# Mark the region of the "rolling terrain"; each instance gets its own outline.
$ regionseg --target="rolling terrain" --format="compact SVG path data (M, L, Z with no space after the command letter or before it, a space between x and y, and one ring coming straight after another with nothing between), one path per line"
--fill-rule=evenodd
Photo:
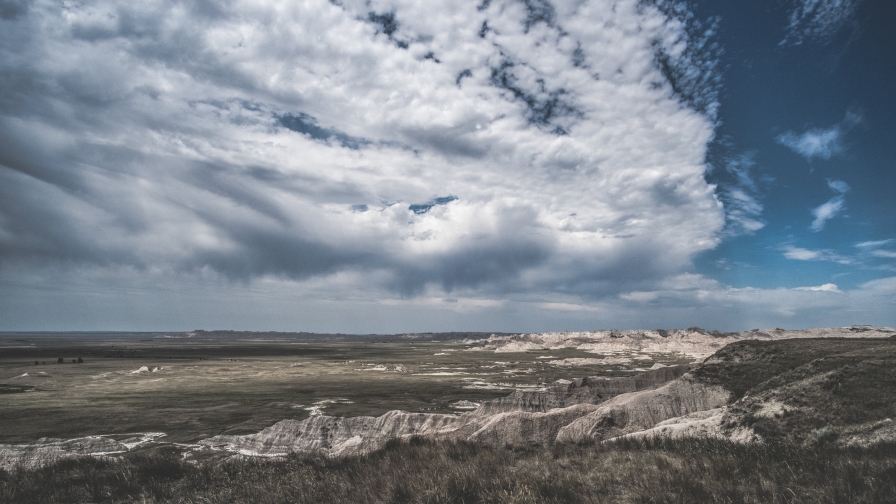
M709 343L726 342L704 359L669 364L653 361L647 370L631 342L636 340L656 358L657 342L627 335L607 340L617 351L606 350L601 358L626 358L639 367L611 368L604 375L571 376L583 370L563 364L545 364L543 369L567 371L572 379L520 383L492 398L464 403L466 411L442 412L391 410L378 415L332 416L324 408L308 411L300 418L283 419L252 433L220 433L185 442L172 442L164 432L116 433L0 446L0 502L223 502L557 502L773 502L780 503L893 502L896 498L896 338L890 329L846 328L826 331L826 337L754 338L710 335ZM464 342L466 355L494 355L503 344L538 343L528 334L497 341L498 336ZM529 348L531 363L590 357L555 357L569 342L561 340L549 348ZM132 376L153 379L152 367ZM5 393L4 397L21 397L34 391ZM500 383L498 375L478 382ZM439 375L439 379L457 379L458 375Z
M194 384L166 373L166 366L142 366L132 371L91 375L89 381L130 387L130 393L161 391L167 399L203 401L229 392L229 402L259 387L257 394L272 402L278 390L264 390L264 384L278 383L285 387L304 376L330 397L306 404L290 404L291 417L276 419L250 433L252 422L217 427L218 434L168 432L149 422L108 428L107 433L92 431L78 437L45 436L24 443L0 445L0 467L37 466L68 457L92 454L101 456L161 445L175 446L194 459L229 453L241 456L284 457L294 452L335 456L364 454L382 448L389 440L421 436L436 440L467 441L497 446L549 446L559 443L597 442L620 438L702 437L754 444L781 440L798 443L817 442L862 446L893 440L896 397L886 395L896 389L896 330L858 326L848 328L800 331L754 331L724 335L695 329L680 331L615 331L529 335L493 335L457 340L401 335L399 341L384 339L376 351L369 340L354 348L330 342L304 347L303 342L288 341L286 358L295 361L287 366L264 352L264 343L235 340L191 341L176 349L151 342L131 351L174 360L195 351L216 357L214 367L197 366L211 375ZM375 410L389 404L388 394L405 402L412 389L417 398L435 390L442 394L442 408L393 408L376 415L332 415L329 409ZM189 420L177 417L176 404L163 408L170 428ZM5 394L4 398L38 398L40 388ZM378 391L364 400L352 386L362 382ZM600 357L561 357L569 351L586 352ZM604 364L602 376L591 375L597 360ZM494 355L513 356L514 361L492 361ZM24 379L6 386L32 386ZM354 359L331 362L333 354ZM230 352L246 352L239 358L227 358ZM269 349L284 350L282 339ZM238 366L240 373L228 374L228 368ZM702 363L698 357L716 348ZM62 366L76 371L82 365ZM215 430L211 422L202 431Z

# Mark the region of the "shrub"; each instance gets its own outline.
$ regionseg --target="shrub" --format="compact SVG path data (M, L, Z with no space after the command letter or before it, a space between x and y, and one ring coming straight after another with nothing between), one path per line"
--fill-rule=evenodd
M62 364L60 363L64 363L64 359L61 357L59 357L57 361L57 363Z
M838 434L831 426L826 426L819 429L813 429L809 434L807 440L808 444L818 446L827 444L834 441L838 438Z

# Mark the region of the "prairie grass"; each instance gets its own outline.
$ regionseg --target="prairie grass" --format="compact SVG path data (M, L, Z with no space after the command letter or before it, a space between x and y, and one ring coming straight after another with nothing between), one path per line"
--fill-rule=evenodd
M0 472L0 503L148 502L197 503L257 502L262 503L387 503L597 503L601 502L656 503L714 502L750 503L761 502L779 503L896 502L896 443L864 448L783 444L743 445L717 440L630 440L599 444L520 448L498 448L464 442L444 442L415 438L390 442L383 450L361 457L333 459L295 455L283 460L244 459L210 460L198 463L185 461L177 450L168 449L105 460L88 458L64 461L40 469Z

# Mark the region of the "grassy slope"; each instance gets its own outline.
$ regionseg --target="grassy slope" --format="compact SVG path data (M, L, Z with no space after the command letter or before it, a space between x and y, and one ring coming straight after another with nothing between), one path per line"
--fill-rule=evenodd
M70 460L46 468L9 475L0 472L0 501L14 503L98 502L138 502L211 503L238 502L278 503L357 502L417 502L438 503L461 502L559 502L779 502L783 503L896 502L896 446L889 445L868 449L809 448L786 444L745 446L719 441L693 440L657 442L620 442L601 445L557 446L550 450L495 449L469 443L441 443L413 439L408 442L392 442L383 450L365 457L336 460L294 457L285 461L239 460L195 466L182 461L176 452L132 455L120 461Z
M801 442L809 439L814 431L828 429L836 436L836 432L845 432L848 428L896 418L896 338L859 340L848 339L800 339L764 342L760 341L746 341L732 344L719 351L693 372L702 381L724 386L733 392L736 402L732 405L728 423L750 426L766 440L785 440ZM781 411L774 414L762 414L763 407L771 403L782 405Z

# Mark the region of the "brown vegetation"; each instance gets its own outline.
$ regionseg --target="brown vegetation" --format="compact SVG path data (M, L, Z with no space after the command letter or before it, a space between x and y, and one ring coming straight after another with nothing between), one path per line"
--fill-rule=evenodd
M84 459L63 461L41 469L0 472L0 501L14 503L99 502L157 502L194 503L255 502L259 503L382 502L450 503L454 502L573 503L608 502L648 503L679 502L778 502L783 503L896 502L896 445L884 444L871 448L837 448L827 445L813 447L790 444L743 445L719 440L626 440L603 444L557 445L552 448L498 448L466 442L437 442L413 438L406 441L392 441L382 450L365 456L335 459L293 456L281 461L251 459L211 460L197 464L185 463L175 450L136 454L117 460Z

